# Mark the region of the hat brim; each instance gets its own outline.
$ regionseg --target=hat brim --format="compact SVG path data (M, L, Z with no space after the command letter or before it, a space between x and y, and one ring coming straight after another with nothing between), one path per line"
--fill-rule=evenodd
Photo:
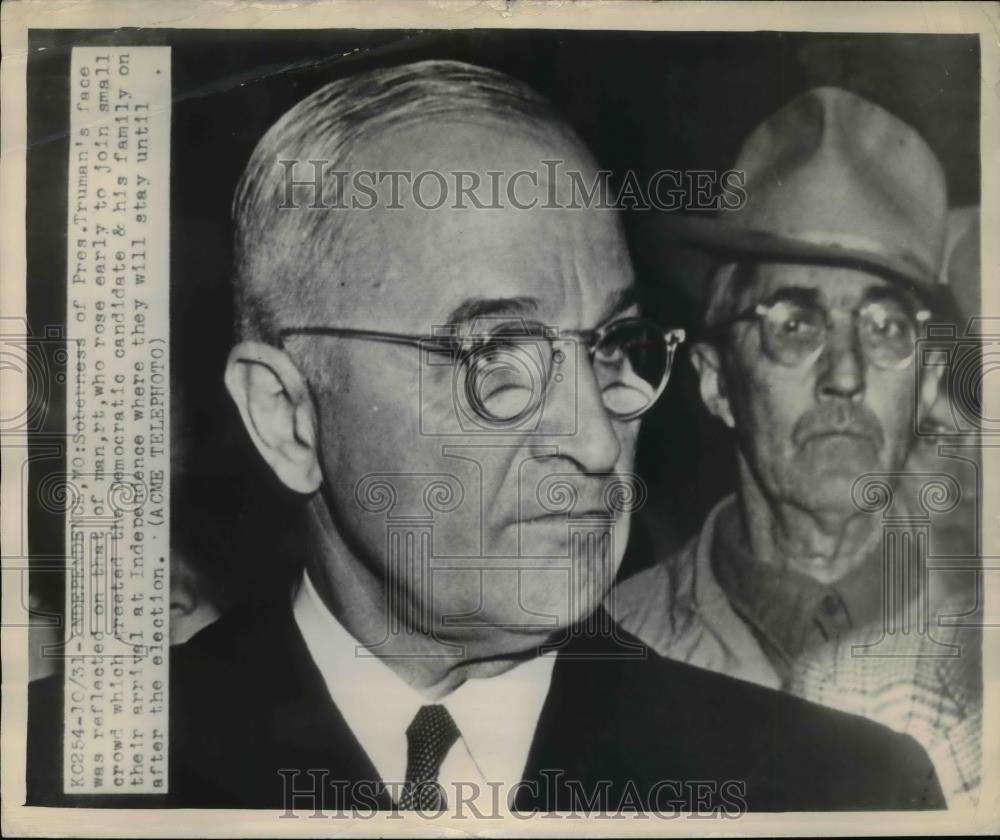
M807 264L837 266L866 270L912 287L917 291L935 298L940 290L938 280L925 267L904 258L834 243L817 243L779 234L719 222L717 219L675 215L664 221L663 230L671 238L702 250L708 251L726 259L752 259L757 261L798 262Z

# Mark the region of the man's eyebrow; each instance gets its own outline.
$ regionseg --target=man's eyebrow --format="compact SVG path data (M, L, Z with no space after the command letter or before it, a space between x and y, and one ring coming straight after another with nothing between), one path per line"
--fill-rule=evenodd
M916 311L923 308L923 303L915 293L895 285L881 285L867 288L864 296L865 300L874 302L885 301L897 303Z
M477 298L466 300L450 312L445 323L450 326L461 324L483 316L514 314L525 314L537 311L539 303L537 299L529 297L513 297L492 299Z
M638 304L638 293L636 287L630 286L620 290L609 298L609 302L605 310L605 314L602 318L600 322L605 323L611 319L616 315L629 308Z
M768 297L768 301L772 303L785 302L801 305L817 305L820 301L820 291L816 288L793 286L786 286L778 289Z

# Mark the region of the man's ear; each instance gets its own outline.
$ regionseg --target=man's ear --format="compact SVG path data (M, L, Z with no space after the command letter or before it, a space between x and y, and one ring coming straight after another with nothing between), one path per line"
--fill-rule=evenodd
M721 420L732 429L735 425L721 368L721 359L718 349L712 345L698 341L690 350L690 358L699 378L700 392L702 400L709 412Z
M225 370L225 384L257 449L281 481L292 490L307 494L318 490L322 479L317 442L315 410L306 381L288 355L280 349L256 341L246 341L235 346L230 353Z
M197 589L186 570L183 566L172 566L170 582L170 611L172 616L186 616L192 614L197 607L198 597Z

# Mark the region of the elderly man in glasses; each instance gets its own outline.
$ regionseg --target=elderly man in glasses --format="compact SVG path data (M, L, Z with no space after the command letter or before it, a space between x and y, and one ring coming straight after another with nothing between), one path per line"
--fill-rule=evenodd
M766 120L747 138L734 168L746 173L746 206L712 220L687 220L671 225L670 234L715 256L702 335L691 351L705 407L734 431L738 465L738 489L712 509L699 535L675 555L629 579L614 592L614 611L621 624L663 655L766 686L798 692L818 701L832 701L835 681L816 677L816 663L830 661L834 649L868 659L872 669L899 669L901 660L955 653L925 636L934 632L923 606L928 595L923 558L902 554L901 542L885 542L884 507L893 502L892 517L905 516L905 499L890 495L902 472L917 429L936 402L941 368L915 364L918 342L927 321L949 315L952 303L942 289L949 215L942 165L915 131L878 106L842 89L820 88L806 92ZM896 704L897 713L873 716L938 746L937 755L954 770L947 739L940 736L958 718L941 712L949 690L930 666L903 687L908 697L921 694L921 703ZM854 711L889 708L884 694L868 703L833 702ZM965 775L947 772L957 790L974 778L967 768ZM872 691L877 682L853 685L856 692ZM882 634L894 635L878 649Z
M260 141L239 184L235 204L239 341L230 354L225 381L258 453L306 506L308 546L299 560L304 568L294 593L276 593L272 612L228 615L173 652L171 679L171 804L318 810L396 808L482 817L513 809L713 811L939 807L941 791L925 754L913 741L855 718L660 658L615 625L600 606L622 559L638 419L664 388L679 335L642 320L636 305L632 269L617 215L573 200L573 178L551 173L551 160L591 184L596 166L583 145L535 92L502 74L460 63L429 62L375 71L329 84L293 107ZM352 178L332 178L320 198L312 171L292 171L286 161L326 161L331 172L461 172L471 192L441 203L377 177L357 182L376 191L352 196ZM514 191L487 195L505 177Z
M982 381L981 346L976 316L980 311L979 220L978 207L962 207L949 212L948 252L943 276L954 299L956 324L938 324L933 328L944 340L929 340L922 349L927 358L948 358L936 403L922 416L919 430L887 512L895 516L907 511L916 513L926 536L927 576L912 575L907 588L891 575L882 591L911 607L909 623L898 616L842 635L799 660L785 689L801 697L871 718L914 737L928 750L951 808L976 806L981 783L983 692L983 620L979 493L982 463L977 419L983 415L973 385ZM898 564L896 572L920 571L920 563ZM906 528L890 525L893 540ZM912 597L899 599L908 589Z

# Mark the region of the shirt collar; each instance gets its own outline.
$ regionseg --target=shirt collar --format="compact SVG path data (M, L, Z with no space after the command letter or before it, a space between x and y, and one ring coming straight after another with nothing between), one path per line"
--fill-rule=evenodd
M807 650L853 629L865 626L880 615L881 593L881 565L878 551L834 584L823 584L808 576L792 570L777 568L754 557L747 543L736 499L732 497L732 502L719 510L712 541L712 563L716 578L737 611L749 622L777 662L786 667Z
M441 702L452 716L473 761L487 782L502 782L508 791L521 780L540 714L549 689L556 653L536 657L494 677L468 680L443 699L432 700L413 687L376 656L358 643L327 608L310 581L305 572L293 600L294 618L333 701L385 782L402 782L405 778L407 746L405 731L422 705Z

